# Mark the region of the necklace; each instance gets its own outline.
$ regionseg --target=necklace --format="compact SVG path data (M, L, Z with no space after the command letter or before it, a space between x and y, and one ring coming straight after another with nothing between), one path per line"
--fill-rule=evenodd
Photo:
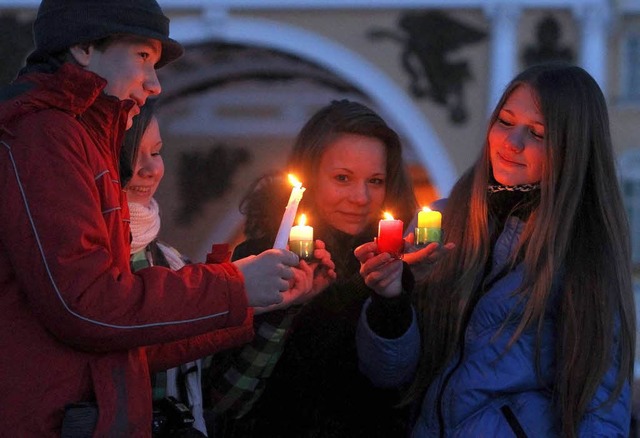
M515 192L529 192L534 190L539 189L540 185L538 182L533 184L524 184L511 186L499 184L490 184L487 189L489 193L495 193L504 191Z

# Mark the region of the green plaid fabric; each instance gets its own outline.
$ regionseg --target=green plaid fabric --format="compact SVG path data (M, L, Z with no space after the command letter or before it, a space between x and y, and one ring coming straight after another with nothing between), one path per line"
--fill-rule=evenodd
M283 350L285 342L285 337L295 315L300 307L296 306L285 310L272 312L257 317L254 323L256 327L254 341L241 348L217 354L209 364L205 364L205 369L208 369L207 379L212 409L217 413L227 413L234 418L239 418L245 415L259 398Z
M130 256L130 265L133 273L144 268L151 266L151 265L147 257L147 252L146 248L135 253Z
M159 400L164 398L166 394L166 390L167 376L166 372L162 371L151 375L152 397L153 400ZM146 268L152 265L149 259L151 254L147 246L146 248L135 253L130 256L130 264L132 272L135 272L144 268Z
M204 365L203 385L206 405L217 414L225 413L228 418L240 418L249 412L262 393L283 351L288 333L294 318L302 306L293 306L286 309L264 313L254 317L254 327L255 335L253 341L241 347L217 353L213 357L209 357ZM257 254L271 247L273 238L265 238L241 244L235 248L232 258L234 260L253 254Z

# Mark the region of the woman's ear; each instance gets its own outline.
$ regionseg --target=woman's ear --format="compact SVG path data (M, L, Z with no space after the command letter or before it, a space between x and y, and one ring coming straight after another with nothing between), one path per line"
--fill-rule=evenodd
M80 66L85 67L89 65L95 49L94 45L84 44L79 45L75 45L70 48L69 51L73 58Z

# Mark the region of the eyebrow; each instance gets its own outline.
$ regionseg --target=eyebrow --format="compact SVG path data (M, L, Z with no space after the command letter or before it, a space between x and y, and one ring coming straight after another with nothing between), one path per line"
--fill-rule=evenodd
M347 173L353 174L356 173L352 170L348 168L340 167L335 167L337 168L333 168L330 170L334 172L337 171L341 171ZM369 176L369 177L386 176L386 172L378 172Z
M351 172L353 172L353 170L351 168L338 165L338 166L331 168L334 170L343 170ZM380 173L385 173L383 172L377 172Z

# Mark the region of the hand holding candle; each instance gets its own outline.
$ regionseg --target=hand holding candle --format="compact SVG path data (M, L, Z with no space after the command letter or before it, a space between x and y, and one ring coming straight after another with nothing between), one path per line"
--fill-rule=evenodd
M393 257L400 258L404 251L403 226L403 222L400 220L395 220L391 214L384 212L385 219L379 221L379 227L377 241L378 249L379 253L386 252L390 253Z
M432 242L442 243L442 238L441 221L442 217L441 213L437 211L433 211L427 207L423 207L422 211L418 212L418 223L415 232L415 245L426 245Z
M298 255L300 259L309 260L313 258L314 245L313 234L313 227L306 225L306 217L303 213L299 219L298 225L292 227L289 236L289 246L290 250Z
M293 186L290 197L283 216L274 244L273 248L278 249L286 249L287 241L289 237L290 231L294 221L299 203L301 201L303 193L305 189L302 185L293 175L289 174L288 176L290 181Z

